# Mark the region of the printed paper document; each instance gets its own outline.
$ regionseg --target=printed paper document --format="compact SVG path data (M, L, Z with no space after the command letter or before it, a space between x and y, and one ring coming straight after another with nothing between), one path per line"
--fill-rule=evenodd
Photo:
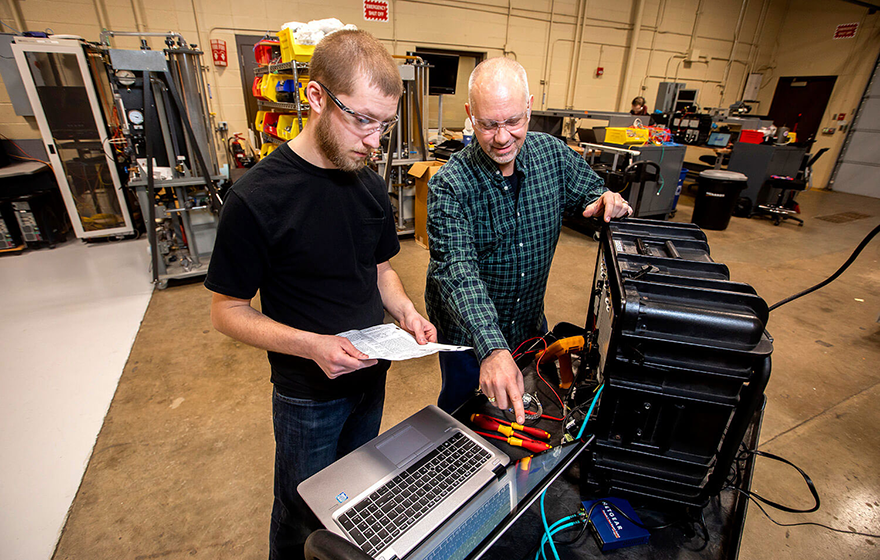
M459 351L470 350L472 347L430 343L420 345L412 335L395 324L381 324L367 329L346 331L337 335L349 339L357 349L366 354L372 359L383 359L395 361L400 361L427 356L440 351Z

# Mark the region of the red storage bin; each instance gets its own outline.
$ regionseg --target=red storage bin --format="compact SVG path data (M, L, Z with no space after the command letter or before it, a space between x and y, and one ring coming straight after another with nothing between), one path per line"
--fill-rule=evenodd
M280 42L276 40L265 39L258 42L254 47L254 53L255 59L258 65L265 66L278 61L281 56Z
M252 92L253 96L257 99L266 99L261 92L261 88L262 76L256 76L252 88Z
M739 142L754 144L760 144L763 142L764 136L760 131L754 130L742 130L738 139Z
M263 132L270 134L274 136L278 136L277 126L280 115L280 113L272 112L268 112L265 116L263 123Z

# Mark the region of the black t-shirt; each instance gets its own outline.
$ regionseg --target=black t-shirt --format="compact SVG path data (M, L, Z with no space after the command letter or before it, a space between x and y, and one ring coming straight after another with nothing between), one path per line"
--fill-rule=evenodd
M265 158L230 189L223 206L205 285L211 291L236 298L251 299L260 290L263 314L276 321L306 331L328 335L380 324L385 316L377 283L377 264L388 260L400 251L390 201L383 181L371 170L363 169L355 173L319 168L302 159L285 144ZM386 372L389 363L382 361L376 366L329 379L313 360L269 351L273 382L281 393L292 397L327 400L354 393L374 384Z
M505 179L508 185L514 193L514 197L518 200L520 184L521 184L519 173L515 170L510 176L506 176Z

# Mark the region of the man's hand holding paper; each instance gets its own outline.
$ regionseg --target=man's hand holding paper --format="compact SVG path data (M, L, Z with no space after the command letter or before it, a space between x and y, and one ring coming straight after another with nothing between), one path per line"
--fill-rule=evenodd
M356 349L367 355L369 359L383 359L395 361L400 361L427 356L442 351L455 351L470 350L470 347L462 346L439 344L435 342L427 342L421 345L412 334L394 324L383 324L361 330L353 330L344 332L337 335L349 340ZM421 336L426 336L422 331Z

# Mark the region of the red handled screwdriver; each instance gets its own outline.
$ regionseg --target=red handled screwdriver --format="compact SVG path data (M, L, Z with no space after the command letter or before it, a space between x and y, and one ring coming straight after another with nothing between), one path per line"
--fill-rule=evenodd
M521 447L533 452L539 453L552 448L549 444L528 439L523 439L512 436L507 437L478 431L474 432L485 437L505 441L509 444L516 447Z
M471 419L475 424L479 421L483 421L497 425L505 425L524 433L531 437L549 441L551 437L550 433L544 430L523 425L515 422L511 422L490 416L479 414L472 414ZM489 424L479 426L485 429L497 429Z

